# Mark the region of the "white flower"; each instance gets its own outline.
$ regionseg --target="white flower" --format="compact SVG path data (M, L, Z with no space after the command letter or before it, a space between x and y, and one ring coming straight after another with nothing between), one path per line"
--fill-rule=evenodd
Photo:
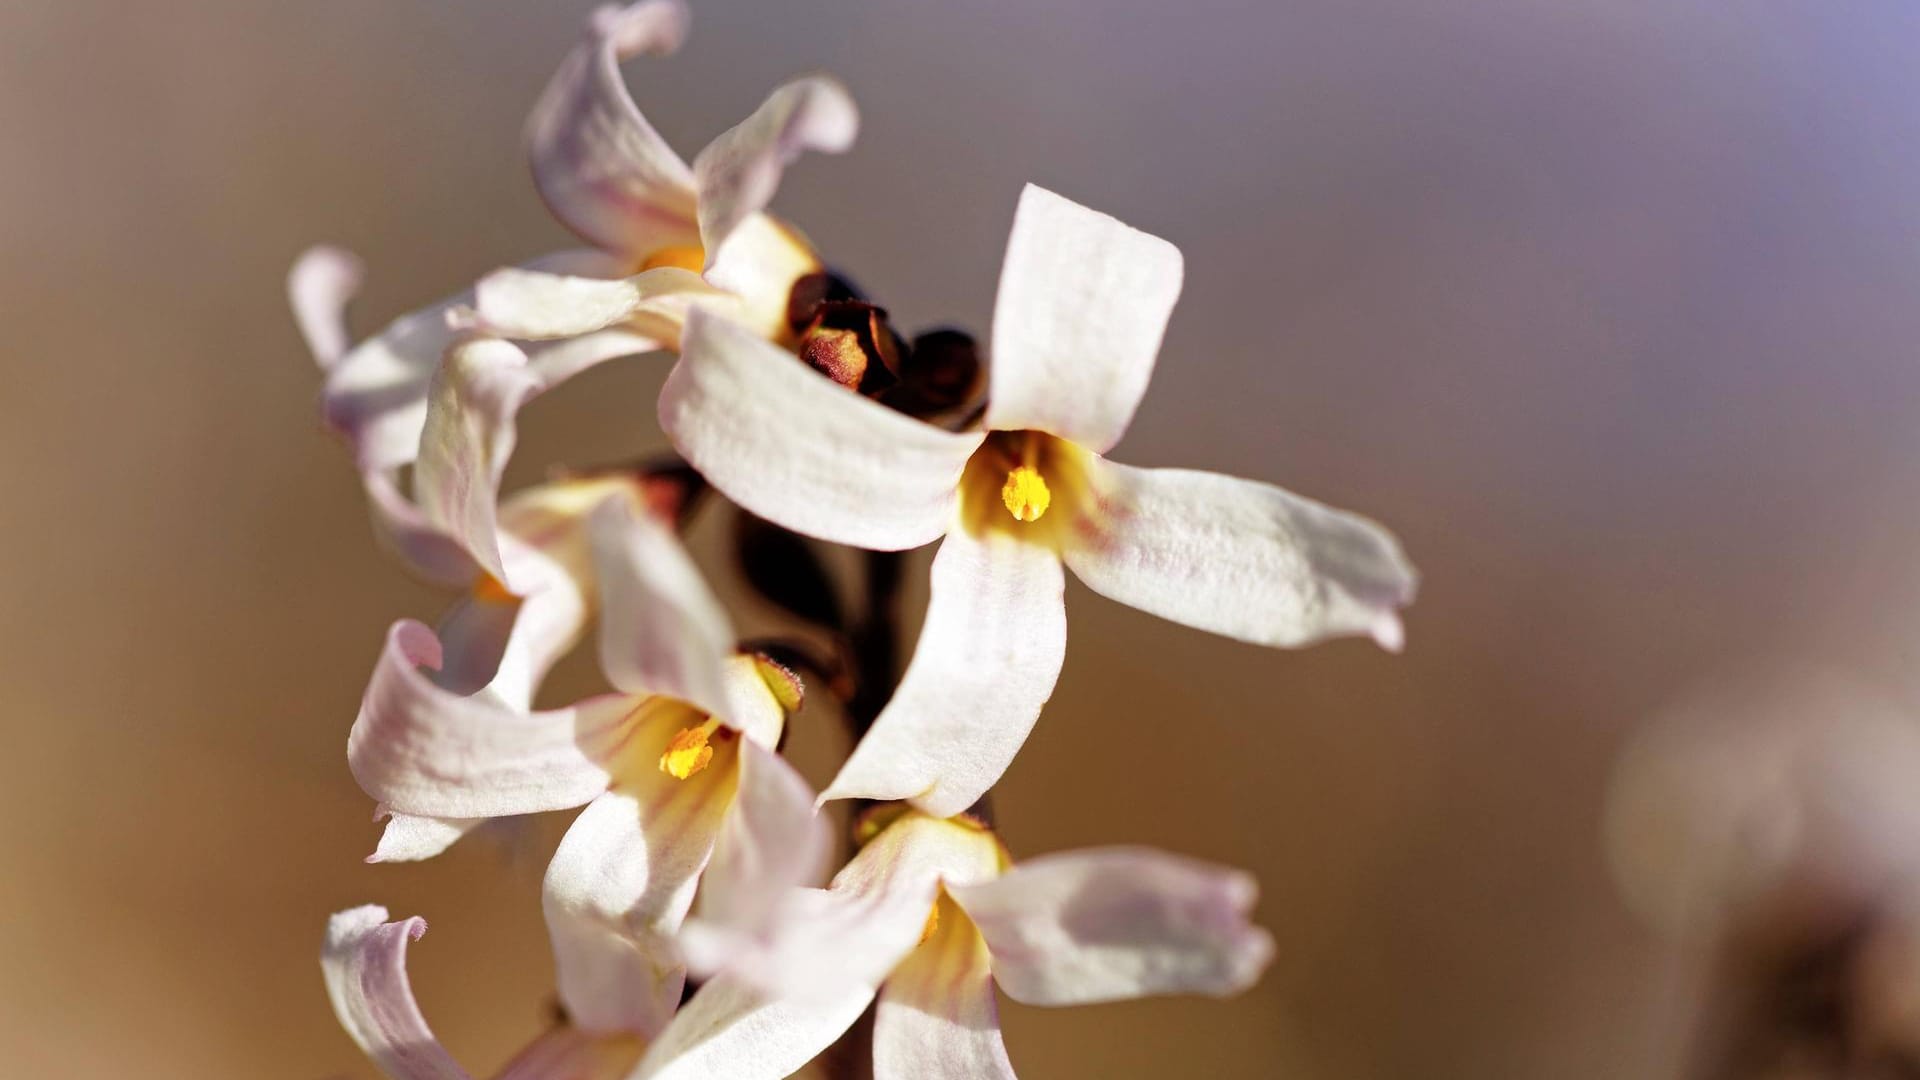
M348 741L349 763L362 788L395 814L465 827L488 818L585 806L557 850L544 882L544 907L557 958L560 995L575 1023L586 1030L655 1033L672 1013L684 983L684 965L672 941L717 842L795 852L801 863L816 862L826 842L806 786L773 751L799 690L791 677L735 650L734 631L668 527L617 499L595 510L591 526L601 603L601 660L609 679L621 690L551 711L534 711L487 691L464 695L445 690L430 675L441 661L440 641L422 624L403 620L392 629Z
M698 307L689 315L679 360L660 398L661 421L681 453L721 491L752 513L821 539L875 549L906 549L945 536L932 568L932 598L917 651L895 696L825 796L908 800L941 817L969 806L1004 773L1056 683L1064 651L1063 564L1099 593L1181 623L1263 645L1296 646L1339 635L1366 634L1388 649L1399 649L1403 632L1396 610L1412 599L1416 579L1394 539L1376 524L1268 485L1198 471L1133 469L1102 457L1123 435L1149 380L1165 323L1181 287L1182 258L1171 244L1031 185L1021 195L1001 277L992 333L990 399L982 431L954 433L903 416L820 378L748 328Z
M635 1078L766 1080L787 1076L833 1042L878 996L873 1038L875 1080L1013 1076L1000 1035L993 985L1018 1002L1066 1006L1167 993L1233 994L1254 983L1272 955L1271 937L1246 923L1256 886L1242 873L1144 849L1099 849L1044 856L1012 867L996 836L966 817L937 819L910 810L888 825L837 875L829 891L800 891L766 946L740 959L699 991L651 1045Z

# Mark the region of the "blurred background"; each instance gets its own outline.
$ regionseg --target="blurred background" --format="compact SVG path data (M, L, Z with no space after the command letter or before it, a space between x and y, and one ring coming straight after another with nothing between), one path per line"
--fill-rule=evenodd
M1276 653L1183 630L1070 587L1072 642L1058 695L996 795L1004 835L1018 855L1118 841L1161 845L1256 871L1278 959L1245 997L1003 1012L1012 1059L1029 1077L1598 1078L1695 1075L1694 1046L1714 995L1714 963L1631 913L1609 871L1601 823L1622 746L1696 687L1807 664L1836 669L1901 712L1920 700L1920 363L1920 10L1908 3L1285 0L696 3L693 37L678 58L627 66L642 109L688 158L790 74L825 68L846 80L864 113L856 150L794 167L776 204L911 329L947 321L984 331L1018 188L1031 179L1178 243L1189 269L1154 387L1116 458L1255 476L1376 517L1396 531L1425 576L1402 658L1354 641ZM465 1063L485 1072L541 1026L551 974L536 885L555 822L506 845L473 839L425 865L362 866L379 832L343 761L346 733L387 623L442 606L375 550L345 452L318 425L318 378L284 308L285 268L311 242L343 243L370 263L362 332L500 265L568 242L534 197L518 143L524 113L577 33L587 0L79 3L15 0L0 7L0 323L7 381L0 395L0 718L0 1074L153 1077L374 1075L329 1014L316 962L325 915L367 901L430 919L412 971L429 1022ZM513 478L664 448L651 404L667 366L656 357L598 368L528 410ZM832 768L832 716L812 714L806 762L816 783ZM559 700L591 686L591 664L569 665L549 690ZM724 579L727 559L708 528L702 558ZM772 614L732 589L749 628Z

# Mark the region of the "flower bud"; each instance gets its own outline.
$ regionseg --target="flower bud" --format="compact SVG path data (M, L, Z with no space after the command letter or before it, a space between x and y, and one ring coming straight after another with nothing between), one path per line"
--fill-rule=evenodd
M901 362L900 340L888 324L886 310L859 300L835 300L818 304L813 320L804 331L798 352L802 361L841 385L872 395L894 384Z
M863 296L858 288L845 278L833 272L823 270L805 275L796 280L790 291L787 309L787 321L792 331L799 333L812 324L821 304L834 301L861 300Z
M971 399L977 391L982 369L978 347L972 336L958 329L942 328L919 334L901 357L900 384L889 391L883 400L891 407L910 415L925 416L951 409Z

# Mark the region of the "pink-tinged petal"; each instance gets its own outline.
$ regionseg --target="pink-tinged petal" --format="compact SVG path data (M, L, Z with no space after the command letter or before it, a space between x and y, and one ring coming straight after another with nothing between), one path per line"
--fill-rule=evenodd
M495 817L580 806L601 792L609 783L609 764L631 735L634 702L624 695L607 695L558 710L528 713L503 703L485 691L464 697L439 688L421 668L437 668L441 661L440 642L426 626L404 619L392 628L349 737L348 758L353 774L368 794L398 812L420 816L462 818Z
M1373 522L1268 485L1221 475L1185 470L1134 468L1096 459L1091 476L1095 504L1062 554L1069 568L1097 593L1164 618L1260 645L1299 646L1337 636L1366 635L1391 652L1401 648L1404 633L1396 610L1412 601L1418 579L1393 536Z
M376 540L403 563L407 569L427 582L447 588L463 589L473 584L483 571L470 551L458 539L441 528L400 491L395 474L386 468L364 472L362 477Z
M984 436L952 433L907 417L838 386L739 324L697 307L689 315L680 358L666 382L659 404L661 422L682 455L723 493L749 511L792 530L833 542L879 550L919 547L944 533L953 516L961 472Z
M739 792L716 841L713 857L702 878L698 915L682 929L681 944L690 969L698 976L710 976L773 935L783 899L791 890L815 884L823 877L832 841L827 823L814 808L814 792L799 773L773 750L747 739L741 741Z
M666 265L614 280L564 275L510 267L492 272L477 284L475 308L482 327L505 337L534 340L567 338L599 331L631 320L651 337L671 341L692 300L726 296L723 291L689 270Z
M600 651L602 668L614 686L631 693L659 693L695 704L710 713L725 712L724 663L735 651L736 637L723 607L713 595L692 558L665 523L628 502L611 500L594 513L591 526L595 564L600 580L602 605Z
M822 798L909 799L931 815L948 816L966 809L998 781L1026 739L1057 681L1065 650L1064 575L1058 558L1050 549L995 531L978 537L957 529L946 538L932 563L930 604L914 654L896 692Z
M919 1080L926 1077L1002 1078L1012 1080L1015 1075L1001 1035L987 945L968 918L950 899L942 897L931 934L897 967L880 992L873 1032L874 1080Z
M1069 1005L1178 992L1222 996L1243 991L1255 982L1272 957L1272 937L1246 921L1258 891L1251 877L1243 872L1147 849L1108 848L1058 854L1024 861L993 882L951 888L951 894L978 927L992 954L995 979L1011 998L1032 1005Z
M624 328L617 328L560 340L534 344L528 348L529 368L543 386L550 389L580 373L609 360L655 352L663 347L663 343L651 335Z
M460 597L443 615L434 631L441 644L442 662L432 679L438 686L455 694L473 694L496 682L524 604L522 598L489 589L475 589ZM510 678L511 695L495 694L514 707L528 708L532 687L524 677Z
M375 821L387 817L387 823L374 853L365 859L369 863L420 861L440 854L469 832L489 819L482 818L436 818L393 813L383 806L376 810Z
M630 96L619 70L620 62L642 55L664 55L677 51L687 32L690 14L682 0L642 0L625 8L601 7L590 16L584 39L567 55L531 113L525 132L536 188L556 217L579 235L605 250L640 256L663 246L697 243L693 173L644 118Z
M364 276L364 263L351 253L331 246L316 246L303 253L290 270L288 282L289 300L299 329L318 366L324 371L332 368L351 346L351 336L345 321L345 308L358 291Z
M499 482L516 441L514 419L518 409L542 389L527 368L527 356L512 344L495 338L472 338L452 344L430 385L429 402L414 479L416 501L430 522L459 540L484 570L512 589L500 554L496 519Z
M854 986L829 996L802 1000L784 999L728 972L703 986L650 1046L631 1080L780 1080L795 1073L843 1034L865 1010L875 994L871 986Z
M407 944L426 932L426 921L417 917L389 923L387 909L372 904L338 913L329 918L320 964L335 1015L350 1036L386 1075L397 1080L466 1080L468 1075L434 1037L414 1001L405 967Z
M586 590L593 582L577 580L564 563L509 533L501 533L503 558L510 580L523 592L498 665L487 686L496 699L523 711L531 708L533 697L551 668L572 649L583 633L591 609ZM479 590L464 602L474 606L501 602L488 590ZM451 646L442 632L443 649L450 655Z
M716 138L696 157L693 167L701 239L710 269L735 230L744 221L763 210L773 199L783 170L804 151L841 154L851 147L858 130L858 112L849 94L839 82L827 76L807 76L779 86L750 117Z
M1020 197L1001 275L993 321L987 427L997 430L1042 430L1103 453L1123 436L1147 387L1168 318L1182 288L1182 255L1172 244L1029 183Z
M576 1025L591 1031L627 1031L651 1037L665 1026L679 1002L686 971L673 938L690 907L699 875L706 865L738 784L735 754L740 739L715 739L713 757L706 767L681 780L656 765L677 732L699 721L699 715L682 703L650 698L625 756L616 787L591 803L569 829L548 868L542 902L556 958L560 995Z
M561 1023L538 1038L493 1076L493 1080L617 1080L628 1075L640 1058L644 1045L639 1039L598 1036Z

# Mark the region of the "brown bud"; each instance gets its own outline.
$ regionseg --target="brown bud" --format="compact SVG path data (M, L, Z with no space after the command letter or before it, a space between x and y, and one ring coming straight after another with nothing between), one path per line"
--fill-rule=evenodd
M919 334L901 360L900 383L886 394L884 402L899 411L918 416L930 415L953 408L969 400L977 391L982 369L978 348L972 336L956 329L944 328Z
M822 327L808 330L799 348L799 357L806 364L835 382L851 389L858 389L869 366L867 351L861 345L858 335L855 331Z
M862 294L850 281L835 273L823 270L802 276L796 280L790 292L787 309L787 320L791 329L797 334L813 322L821 304L829 302L862 299Z
M894 383L901 361L900 341L887 322L886 310L857 299L821 302L802 337L799 354L804 362L839 383L871 395Z

